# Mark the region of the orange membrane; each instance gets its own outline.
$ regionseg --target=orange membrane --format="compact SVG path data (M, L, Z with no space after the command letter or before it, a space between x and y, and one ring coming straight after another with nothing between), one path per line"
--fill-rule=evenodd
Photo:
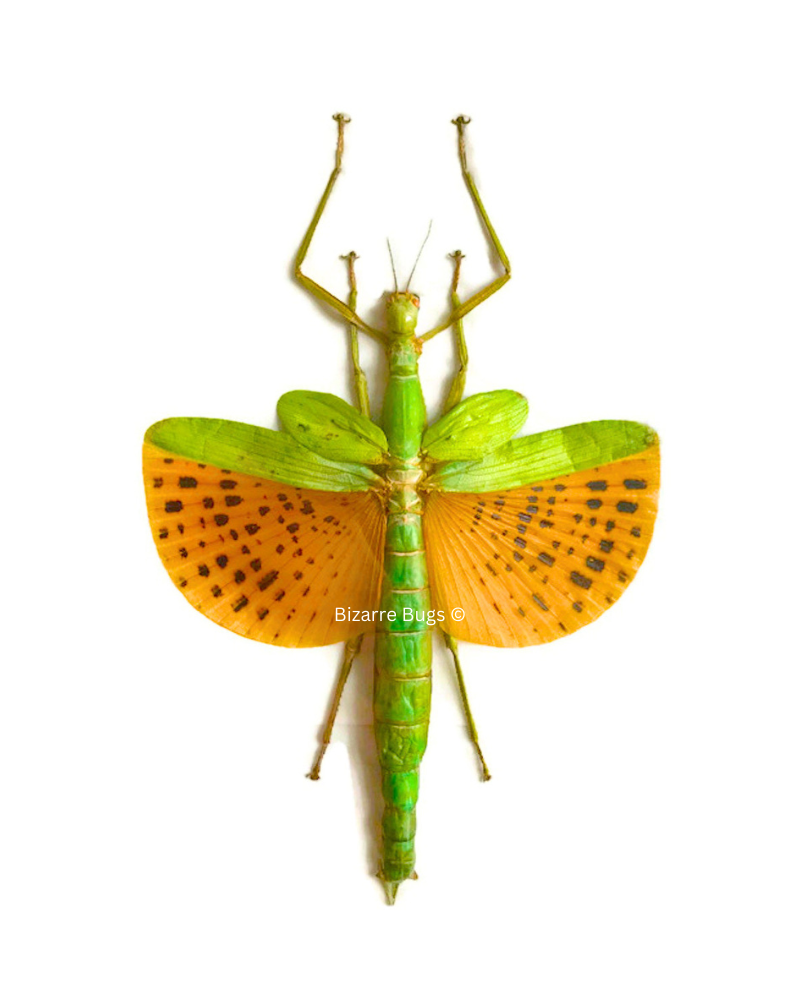
M218 624L247 637L283 647L314 647L345 641L365 631L363 623L335 621L335 607L373 608L378 600L385 520L381 501L374 492L332 492L293 487L191 461L146 443L143 450L143 468L149 520L159 555L174 583L194 607Z
M493 493L434 493L427 502L424 523L433 605L445 612L444 630L458 639L495 646L516 647L552 641L593 621L617 600L642 563L652 535L657 506L659 480L659 451L656 446L634 456L523 488ZM465 612L463 620L454 620L450 613L456 606Z
M378 605L385 525L384 505L374 492L337 493L293 487L187 460L149 444L144 445L144 473L149 517L158 552L174 583L194 607L222 626L258 641L290 647L320 646L347 640L376 627L373 621L336 620L336 608L368 611ZM551 641L592 622L618 599L642 563L654 530L659 484L659 451L654 447L635 456L522 488L494 493L430 493L423 520L434 610L444 612L443 630L459 639L493 646L518 647ZM462 621L451 617L454 607L464 610Z

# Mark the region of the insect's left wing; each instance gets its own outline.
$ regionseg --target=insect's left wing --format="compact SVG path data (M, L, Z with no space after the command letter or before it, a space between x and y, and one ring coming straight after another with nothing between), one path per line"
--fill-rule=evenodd
M597 421L512 440L478 462L448 461L429 478L425 520L425 534L434 607L445 613L444 630L459 639L496 646L524 646L554 640L594 620L616 601L641 565L652 535L657 506L659 479L659 452L656 434L644 425L622 421ZM452 619L453 608L463 609L463 621Z
M377 605L385 525L382 503L374 488L381 482L368 467L325 459L299 444L289 435L235 422L197 418L177 418L154 425L147 434L142 455L149 519L158 552L174 583L193 606L215 622L242 635L271 644L296 647L324 645L346 640L365 630L362 624L336 621L336 607L369 609Z

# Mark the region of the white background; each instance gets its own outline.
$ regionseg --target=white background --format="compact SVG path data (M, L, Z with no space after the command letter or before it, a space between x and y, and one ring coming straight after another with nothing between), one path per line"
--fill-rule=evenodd
M797 9L792 3L363 4L140 3L30 3L7 7L0 30L4 405L2 771L2 990L4 998L170 998L533 996L544 1000L798 997L798 784L796 351L799 208ZM139 478L142 431L165 415L211 415L274 426L276 398L293 387L347 393L343 329L290 280L291 260L331 168L337 110L351 114L344 171L308 264L315 278L345 294L344 251L358 250L362 313L370 319L391 279L384 239L390 235L404 275L432 218L434 228L415 280L427 329L445 312L450 250L465 251L465 290L488 281L493 268L458 172L452 116L468 112L474 174L515 269L513 282L466 321L471 358L468 392L513 387L531 400L529 431L603 417L645 420L661 432L664 466L661 516L647 562L623 601L595 625L553 645L514 652L463 646L470 695L494 781L480 785L446 661L436 660L430 749L422 766L417 882L402 885L395 908L385 907L376 869L369 660L361 661L319 783L305 781L339 657L336 649L287 651L245 641L198 616L171 585L151 545ZM421 358L426 394L435 413L454 357L445 334ZM364 348L374 385L377 357Z

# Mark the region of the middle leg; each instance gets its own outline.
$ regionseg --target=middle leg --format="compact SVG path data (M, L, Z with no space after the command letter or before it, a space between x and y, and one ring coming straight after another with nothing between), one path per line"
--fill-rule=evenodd
M449 255L454 261L454 273L451 288L451 302L453 313L458 317L453 324L459 367L452 381L442 412L446 413L459 403L463 397L468 365L468 353L464 334L462 317L458 315L460 300L457 289L460 276L461 262L465 256L459 249Z
M359 410L365 416L369 417L370 412L369 408L368 387L365 374L360 364L358 337L358 327L352 322L348 324L353 382ZM348 272L350 288L348 303L351 309L355 313L357 297L354 263L357 258L356 252L352 251L340 258L348 262Z

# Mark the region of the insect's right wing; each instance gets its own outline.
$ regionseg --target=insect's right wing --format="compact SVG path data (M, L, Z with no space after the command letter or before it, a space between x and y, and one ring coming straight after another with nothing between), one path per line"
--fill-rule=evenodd
M449 461L428 478L425 529L433 605L445 613L444 630L458 639L497 646L525 646L557 639L596 619L615 602L641 565L652 535L657 506L659 479L659 451L656 433L644 425L623 421L597 421L512 440L477 462ZM464 610L463 620L452 619L453 608Z
M382 567L385 516L378 489L381 481L369 468L354 461L338 462L315 453L287 434L235 422L197 418L176 418L156 424L147 432L143 452L143 471L150 524L159 554L174 583L193 606L218 624L252 639L281 646L319 646L349 639L370 627L336 619L336 608L372 609L377 603ZM353 457L346 448L353 428L346 428L335 438L343 458ZM361 457L371 458L361 436L354 446ZM305 438L314 445L315 437L309 432ZM326 439L330 445L330 428L325 428Z

